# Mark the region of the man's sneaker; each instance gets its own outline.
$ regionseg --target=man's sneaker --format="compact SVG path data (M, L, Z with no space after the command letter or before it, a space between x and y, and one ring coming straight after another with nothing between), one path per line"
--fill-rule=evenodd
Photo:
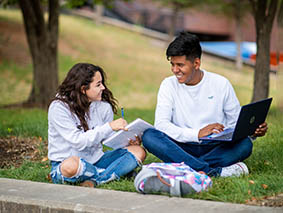
M235 176L248 175L249 173L248 169L245 163L241 162L239 162L237 163L227 167L223 167L221 172L220 177L226 177Z

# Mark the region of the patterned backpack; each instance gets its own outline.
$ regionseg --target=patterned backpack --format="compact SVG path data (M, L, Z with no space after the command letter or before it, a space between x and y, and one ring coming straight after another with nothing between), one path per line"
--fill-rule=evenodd
M186 194L190 194L203 191L207 189L212 186L212 181L210 177L205 174L201 172L197 172L188 166L183 163L152 163L148 165L144 165L142 169L138 174L135 179L134 183L137 191L145 194L154 193L161 193L163 192L168 193L172 196L181 196Z

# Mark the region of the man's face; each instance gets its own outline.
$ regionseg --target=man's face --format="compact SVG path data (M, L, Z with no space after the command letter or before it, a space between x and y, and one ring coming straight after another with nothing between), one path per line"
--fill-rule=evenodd
M200 59L196 58L192 63L190 60L186 59L186 56L172 56L171 58L170 56L171 70L176 77L179 83L184 83L188 85L193 85L197 75L196 76L196 71L198 71L200 66Z

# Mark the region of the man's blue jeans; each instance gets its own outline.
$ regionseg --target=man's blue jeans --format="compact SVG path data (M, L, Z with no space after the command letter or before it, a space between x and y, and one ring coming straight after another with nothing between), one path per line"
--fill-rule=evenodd
M60 167L62 162L51 161L51 166L52 166L50 175L53 183L62 183L66 182L71 183L79 183L88 180L94 181L97 185L108 182L115 179L120 179L120 177L127 174L137 167L139 164L137 160L133 154L126 149L116 149L116 150L105 152L103 156L95 164L91 164L81 158L80 160L80 164L82 168L80 173L73 177L67 178L69 177L64 177L61 173Z
M246 138L242 140L238 141L234 143L225 143L216 141L203 141L202 143L192 142L182 143L174 140L164 133L155 129L149 129L144 132L142 137L143 145L147 150L160 159L165 162L173 162L178 163L183 162L192 168L197 171L204 171L207 175L216 177L220 175L223 167L229 166L240 161L243 161L251 155L253 145L250 138Z

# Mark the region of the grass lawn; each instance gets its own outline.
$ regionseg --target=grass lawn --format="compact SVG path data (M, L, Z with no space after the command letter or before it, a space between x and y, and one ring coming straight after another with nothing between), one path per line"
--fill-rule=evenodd
M154 110L156 102L156 96L160 83L165 77L170 75L170 66L165 56L165 46L149 38L117 28L104 25L96 26L92 21L69 16L61 15L60 20L59 61L59 76L61 81L72 65L78 62L90 62L102 66L108 75L109 86L118 100L120 105L125 108L125 118L129 122L139 117L151 123L154 121ZM198 194L187 196L193 198L240 203L244 203L250 200L258 199L283 192L283 139L282 125L283 121L282 108L282 95L279 91L282 86L279 82L280 75L271 75L270 86L270 94L274 99L267 121L269 125L269 132L265 137L257 139L254 143L253 155L245 161L250 170L250 175L238 178L213 178L213 186L209 191ZM21 19L21 14L16 10L0 10L0 27L1 31L0 38L1 55L0 60L0 106L25 100L30 92L32 77L32 67ZM50 170L49 163L46 159L47 150L45 145L47 140L47 112L40 109L0 109L0 138L16 137L23 138L35 137L39 145L40 160L32 161L27 158L20 167L0 168L0 177L12 178L44 182L48 182L47 175ZM242 71L236 71L232 63L220 60L203 54L202 63L202 68L225 76L232 82L241 104L247 104L251 100L253 79L253 69L245 66ZM135 191L132 179L122 177L122 181L115 181L99 187L103 188L126 191ZM159 161L153 155L149 154L144 164Z

